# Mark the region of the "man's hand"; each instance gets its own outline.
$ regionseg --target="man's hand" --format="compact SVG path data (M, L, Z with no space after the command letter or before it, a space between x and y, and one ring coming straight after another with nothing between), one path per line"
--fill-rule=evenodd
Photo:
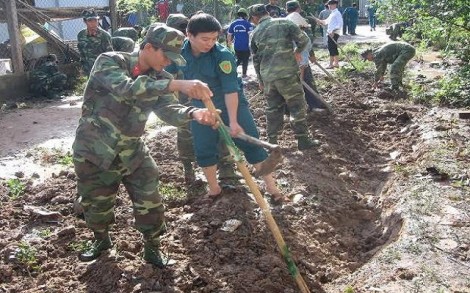
M201 81L197 80L172 80L169 84L169 91L179 91L183 93L190 98L201 100L207 100L209 99L214 95L210 89L207 84Z
M219 125L216 115L207 109L198 109L193 112L192 113L192 118L200 124L205 125L212 126L212 128L216 129Z
M237 123L239 122L234 122L236 123L230 123L230 135L233 137L237 137L237 135L244 132L243 128Z

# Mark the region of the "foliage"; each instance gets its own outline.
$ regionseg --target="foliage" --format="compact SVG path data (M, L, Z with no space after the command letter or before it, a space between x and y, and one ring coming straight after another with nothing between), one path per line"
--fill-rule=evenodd
M409 41L414 40L424 42L429 46L433 46L439 49L444 49L450 51L460 52L461 58L468 61L470 51L469 47L470 41L470 7L466 0L384 0L379 2L379 7L378 12L379 18L388 23L403 22L408 22L414 28L408 30L404 38Z
M47 227L45 228L40 230L38 234L39 236L39 237L43 238L47 238L52 235L52 231L51 228Z
M74 79L73 80L73 94L76 95L83 95L87 81L88 80L86 76L81 76L81 75Z
M24 192L26 188L25 184L18 179L19 178L13 178L15 179L10 179L6 181L9 191L9 195L12 199L16 199L20 197Z
M166 201L173 200L179 200L185 198L185 194L184 190L179 189L173 185L168 183L166 184L160 184L158 190L161 195Z
M82 252L88 250L92 247L92 242L83 240L84 241L75 242L71 242L68 246L69 249L75 252Z
M440 88L436 94L436 98L439 102L441 104L449 105L459 107L470 107L470 87L468 83L470 79L470 65L466 65L457 72L452 74L447 75L439 81Z
M19 263L25 266L29 273L30 270L36 271L40 270L40 265L39 267L37 256L37 252L35 248L31 246L26 242L21 242L19 245L18 250L16 254L16 257Z
M145 12L153 10L154 2L153 0L117 0L117 9L125 14L127 13L144 11Z

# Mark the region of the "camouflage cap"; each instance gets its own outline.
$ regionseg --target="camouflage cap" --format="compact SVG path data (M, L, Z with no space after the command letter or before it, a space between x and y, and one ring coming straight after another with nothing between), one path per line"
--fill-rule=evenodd
M166 56L178 65L185 65L186 63L185 59L180 54L183 42L185 38L184 34L178 30L170 27L164 24L149 27L149 29L145 37L144 41L162 49Z
M94 10L95 9L89 9L87 10L83 10L81 14L84 20L97 19L99 19L100 18Z
M258 16L262 15L267 14L267 11L264 4L255 4L249 7L248 8L249 15L250 17L254 16Z
M170 14L167 19L166 21L166 25L173 28L177 29L185 33L187 25L188 25L189 21L188 17L187 17L183 14Z
M299 8L300 6L299 2L295 0L291 0L291 1L286 2L286 10L295 9Z

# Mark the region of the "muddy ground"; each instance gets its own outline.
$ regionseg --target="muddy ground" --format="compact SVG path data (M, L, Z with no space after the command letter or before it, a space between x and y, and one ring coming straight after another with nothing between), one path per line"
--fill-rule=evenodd
M462 109L428 108L370 88L370 74L350 72L347 87L354 91L354 97L334 86L322 87L321 94L333 106L334 114L314 112L308 116L309 129L322 144L319 148L301 152L297 150L292 131L287 123L279 140L285 160L276 171L277 181L293 202L280 205L272 204L269 197L265 197L302 277L312 292L470 292L469 143L470 136L468 120L459 119L458 114ZM134 229L130 202L124 190L120 190L116 206L116 222L111 232L115 247L94 262L84 263L77 260L78 252L92 236L82 220L74 214L73 204L76 194L75 175L72 168L63 165L50 176L41 174L31 175L28 168L15 174L27 185L24 195L15 198L9 194L5 175L0 186L0 292L300 292L289 272L261 211L243 181L225 190L222 197L215 201L207 201L202 188L188 188L184 186L182 166L177 160L175 128L157 131L161 125L157 122L151 126L146 139L161 172L161 189L167 208L168 231L162 239L162 248L176 263L162 270L144 263L141 258L143 245L139 233ZM246 89L262 138L266 139L263 97L259 94L254 76L246 82ZM55 165L57 154L26 147L27 158L48 169ZM0 122L6 126L9 118L29 110L18 109L2 112ZM225 231L227 220L238 220L241 224L233 231ZM430 69L425 62L413 63L409 66ZM73 101L68 117L78 114ZM325 76L317 72L319 83L327 83ZM14 157L16 152L2 152L2 156ZM60 103L69 109L70 101L65 99ZM5 158L0 168L10 168ZM35 107L37 113L49 108ZM34 127L39 124L26 119Z

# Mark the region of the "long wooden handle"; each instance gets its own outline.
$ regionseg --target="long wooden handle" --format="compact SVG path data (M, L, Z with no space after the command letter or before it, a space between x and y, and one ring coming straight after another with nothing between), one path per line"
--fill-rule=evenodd
M280 231L280 230L271 213L268 205L266 201L263 197L258 187L244 162L236 159L236 165L243 176L255 199L262 211L264 215L270 230L273 235L283 257L288 267L289 272L296 282L299 288L302 293L308 293L310 292L305 282L299 272L297 267L285 242ZM211 99L202 101L208 109L217 116L217 120L222 124L219 127L219 131L226 131L225 126ZM223 139L226 139L226 136L222 135ZM227 144L231 144L227 141L223 141ZM231 148L228 149L232 152Z

